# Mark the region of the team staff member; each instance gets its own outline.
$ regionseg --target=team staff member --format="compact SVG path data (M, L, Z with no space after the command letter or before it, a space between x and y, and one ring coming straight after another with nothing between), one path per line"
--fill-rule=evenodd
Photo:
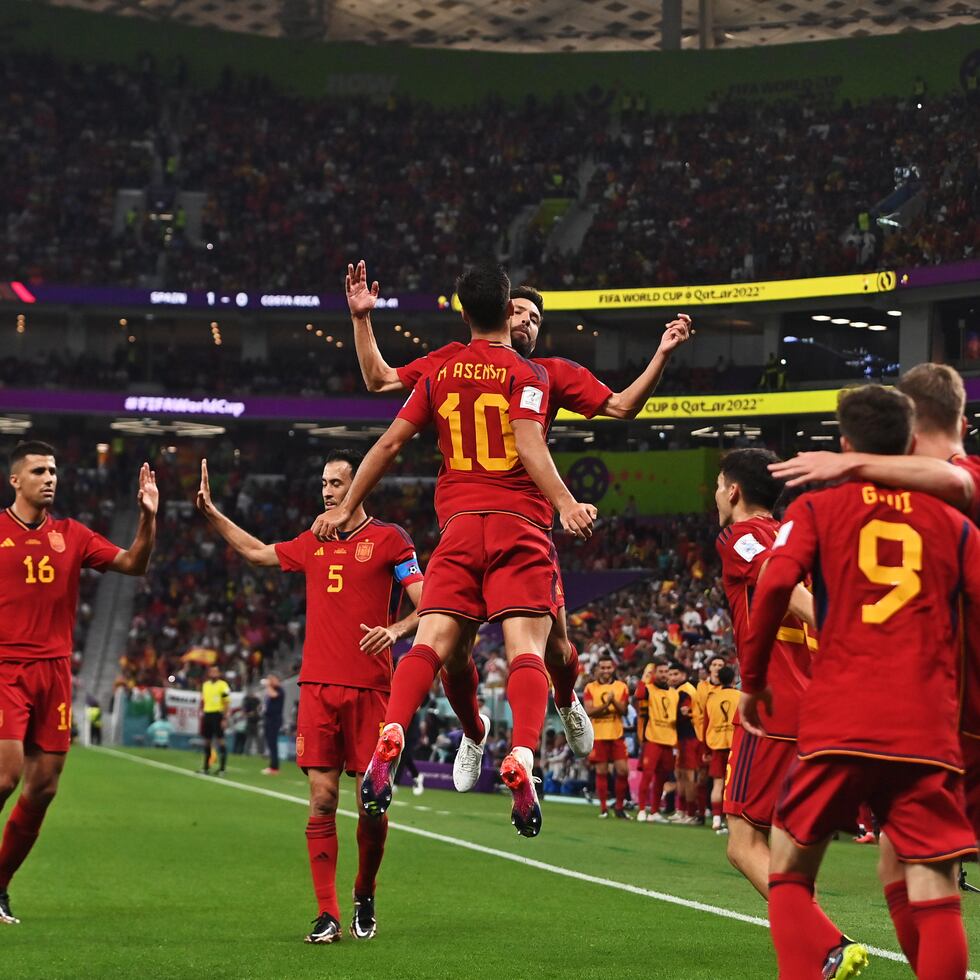
M415 612L394 623L395 590L404 589L414 606L421 595L422 577L411 539L400 527L370 518L359 505L341 525L338 539L321 545L308 530L292 540L272 545L258 540L221 514L212 502L206 462L202 461L198 508L230 546L254 565L277 567L306 575L307 623L300 677L300 696L295 755L309 782L310 812L306 834L318 914L307 943L333 943L341 938L336 881L337 846L336 819L341 771L355 776L359 788L384 717L392 675L391 646L418 626ZM359 856L351 931L355 938L371 939L376 933L375 886L387 835L387 820L368 819L362 812L356 828ZM321 479L323 506L328 513L345 497L360 462L359 454L346 450L335 450L327 455Z
M639 739L642 743L641 759L642 775L640 783L637 820L664 823L669 821L659 810L662 793L673 776L677 739L677 716L678 692L668 684L669 663L665 658L659 657L653 660L654 668L652 680L642 681L636 687L634 697L638 712L637 730ZM651 784L653 788L651 806L650 801Z
M16 494L13 504L0 513L0 810L23 778L23 789L7 820L0 846L0 923L15 924L19 921L11 911L7 887L37 839L44 816L57 791L71 737L71 652L81 567L132 575L145 574L154 542L159 495L154 474L145 462L139 471L139 521L133 544L125 551L74 520L53 518L49 512L54 502L58 480L55 450L47 443L32 441L19 444L11 454L9 481Z
M708 772L711 782L711 793L712 829L717 833L727 833L722 814L723 792L733 735L739 697L739 692L733 687L735 674L732 668L726 665L717 670L717 683L708 694L704 706L704 719L703 740L710 753Z
M227 759L227 751L224 733L224 726L230 702L231 690L227 682L221 677L219 668L215 665L208 667L207 677L201 687L202 703L202 736L204 741L202 774L209 774L213 744L216 743L219 760L218 775L225 775Z
M624 736L623 719L629 706L629 690L625 683L615 678L615 663L610 655L604 654L597 660L595 680L589 683L584 690L584 704L596 734L589 760L595 770L595 787L600 806L600 818L608 818L608 775L611 768L615 775L615 801L614 812L617 818L627 819L624 804L628 781L628 754Z
M677 742L675 765L675 773L677 780L677 794L679 801L673 818L674 822L689 825L700 823L703 819L698 817L696 773L701 764L702 748L694 725L695 713L696 689L690 682L688 668L681 662L675 661L670 664L668 672L668 682L678 695L676 724Z

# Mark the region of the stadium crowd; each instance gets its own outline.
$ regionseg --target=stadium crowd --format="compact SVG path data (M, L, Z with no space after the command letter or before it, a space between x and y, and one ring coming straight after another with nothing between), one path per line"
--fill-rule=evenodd
M281 92L267 79L225 75L214 89L195 89L184 73L162 72L146 57L137 68L81 66L34 54L12 53L2 69L6 96L0 107L0 223L6 232L0 265L2 278L78 283L147 283L202 289L253 287L314 291L357 250L389 289L443 293L451 287L448 271L480 256L458 253L458 241L481 242L487 252L508 252L510 224L522 208L550 197L582 198L597 211L582 248L541 258L546 228L532 234L513 263L529 265L543 287L657 284L794 277L957 260L977 253L978 168L972 139L980 108L957 95L851 104L714 102L701 112L676 115L636 111L621 119L606 102L567 97L512 106L493 100L461 109L440 109L399 96L379 106L366 100L316 101ZM135 188L173 216L166 227L148 212L116 216L115 190ZM187 213L174 204L180 190L205 194L200 241L186 232ZM885 235L873 218L911 203L901 228Z

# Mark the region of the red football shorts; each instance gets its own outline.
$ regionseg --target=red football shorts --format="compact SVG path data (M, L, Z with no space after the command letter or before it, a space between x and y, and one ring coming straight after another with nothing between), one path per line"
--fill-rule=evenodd
M708 770L709 777L715 779L726 779L730 753L730 749L716 749L711 752Z
M0 738L20 741L26 746L35 746L43 752L63 753L69 750L71 739L72 677L70 657L18 661L0 660Z
M591 753L589 757L589 762L594 765L599 764L605 764L628 759L628 754L625 739L621 737L612 739L596 739Z
M350 775L365 773L382 730L389 694L377 690L316 683L301 683L296 738L296 761L301 768L344 769Z
M643 744L642 758L644 771L667 775L673 772L675 764L675 754L674 747L654 742L648 741Z
M757 737L745 731L740 725L735 725L726 779L723 808L726 815L740 817L763 831L771 827L776 803L787 771L797 756L797 742Z
M961 777L955 772L934 766L850 756L829 756L795 760L784 782L776 810L776 824L803 847L817 845L838 830L852 827L858 807L866 801L895 849L898 859L906 863L928 863L975 855L977 838L964 812L965 804Z
M561 604L556 552L549 533L514 515L498 513L483 514L460 514L449 521L427 565L421 600L418 609L419 614L443 612L478 621L492 621L516 614L549 614L554 617Z
M676 768L684 770L697 770L702 766L703 745L697 738L679 738L677 747Z
M964 789L966 805L966 814L972 825L978 840L980 840L980 739L961 734L961 746L965 771L964 780Z

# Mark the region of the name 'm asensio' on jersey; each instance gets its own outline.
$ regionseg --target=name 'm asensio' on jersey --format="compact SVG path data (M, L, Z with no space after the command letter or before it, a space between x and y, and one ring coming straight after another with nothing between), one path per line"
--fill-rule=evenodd
M511 422L520 419L536 421L545 429L547 425L549 384L547 372L539 365L525 359L507 344L475 339L419 380L398 416L420 429L433 422L443 460L437 483L434 506L441 529L457 514L501 512L515 514L542 528L551 528L554 512L519 460Z

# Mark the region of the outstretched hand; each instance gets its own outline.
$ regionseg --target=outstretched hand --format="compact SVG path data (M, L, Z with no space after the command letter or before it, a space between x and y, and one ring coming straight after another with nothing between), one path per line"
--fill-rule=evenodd
M695 333L690 316L680 313L675 319L667 323L659 345L659 351L664 354L671 354L676 348L690 339Z
M201 479L196 501L196 508L203 514L207 515L213 508L207 464L207 460L202 458L201 465Z
M138 505L144 514L150 517L157 515L159 504L159 492L156 481L155 472L151 470L148 463L144 461L139 472L139 488L137 497Z
M367 282L366 263L362 258L356 266L349 264L345 282L345 286L348 303L352 317L361 318L368 316L375 307L378 298L380 286L377 280L373 281L369 287Z

